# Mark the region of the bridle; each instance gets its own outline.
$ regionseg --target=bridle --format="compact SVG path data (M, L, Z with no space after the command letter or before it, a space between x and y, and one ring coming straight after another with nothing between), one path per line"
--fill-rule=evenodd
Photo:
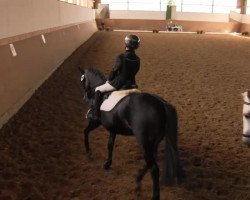
M250 138L250 135L248 135L242 134L242 136L246 138ZM249 106L250 104L249 102L244 101L244 105L245 105Z
M250 105L250 103L248 102L244 102L245 105Z
M92 101L90 100L92 100L95 93L95 88L103 84L104 83L98 83L91 87L88 86L87 88L85 85L85 83L83 83L83 87L85 92L83 99L88 101L89 98L90 102ZM85 79L86 81L86 76L83 74L81 77L81 81L82 83ZM87 95L87 99L86 97ZM91 95L91 98L90 97Z
M250 138L250 135L242 134L242 136L246 138ZM244 101L244 105L248 105L249 107L250 103L245 101Z
M250 135L248 135L242 134L242 136L246 138L250 138Z
M89 99L89 95L91 95L92 97L93 92L91 88L90 87L86 87L85 82L86 79L84 73L81 77L81 79L80 79L83 86L84 91L84 95L83 99L85 100ZM86 97L87 95L87 99Z

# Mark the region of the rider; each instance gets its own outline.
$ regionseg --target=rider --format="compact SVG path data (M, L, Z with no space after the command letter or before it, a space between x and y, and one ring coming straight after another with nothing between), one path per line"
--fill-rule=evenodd
M95 97L93 106L92 111L93 116L91 118L94 120L99 120L101 99L102 101L101 95L102 93L121 89L129 89L137 87L136 85L135 76L139 70L140 68L140 58L135 54L135 50L139 47L140 43L140 40L138 36L134 35L130 34L132 35L127 35L125 38L125 52L117 56L115 65L110 74L106 83L100 86L96 87L95 92Z

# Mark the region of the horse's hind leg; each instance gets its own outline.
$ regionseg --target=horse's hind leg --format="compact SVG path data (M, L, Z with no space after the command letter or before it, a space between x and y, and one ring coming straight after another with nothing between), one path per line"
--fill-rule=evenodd
M91 150L89 146L89 133L93 130L97 128L100 124L98 121L98 123L95 121L90 120L88 125L84 130L84 140L86 153L89 155L91 154Z
M156 159L153 159L148 162L147 161L150 171L153 182L153 195L152 200L160 200L160 193L159 176L159 168L155 160Z
M153 183L153 195L152 200L160 200L160 193L159 174L159 169L158 165L156 161L156 156L157 148L153 148L154 145L150 144L145 144L143 145L144 157L146 164L142 170L141 170L136 179L137 183L136 192L140 192L141 184L141 182L147 171L150 170L151 175ZM139 195L138 193L137 195Z
M138 197L140 195L141 187L141 182L148 170L148 166L147 164L142 168L144 169L139 170L139 172L137 176L136 175L136 180L137 186L135 190L135 191L137 194Z
M137 185L138 184L142 183L141 182L148 170L148 165L145 165L143 169L139 170L139 172L136 178Z
M148 145L144 146L144 151L145 151L144 155L147 166L150 171L153 183L153 195L152 200L160 200L160 192L159 175L159 168L155 158L156 152L158 150L153 150L153 148L149 148L153 146L152 144L150 145Z
M142 183L141 182L148 170L149 169L147 164L142 168L144 169L139 170L139 172L136 178L137 185L138 184ZM154 157L156 158L157 154L156 156L156 153Z
M105 168L103 169L107 169L105 170L109 169L112 163L112 156L114 144L116 136L117 135L113 132L110 132L110 134L108 144L108 152L109 152L108 154L108 158L105 162L103 167Z

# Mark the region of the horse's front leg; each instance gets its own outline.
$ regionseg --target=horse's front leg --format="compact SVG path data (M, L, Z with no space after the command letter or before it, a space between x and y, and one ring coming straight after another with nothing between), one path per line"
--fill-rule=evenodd
M90 120L88 125L84 130L84 140L86 153L90 156L91 154L91 150L89 144L89 133L93 130L97 128L100 124L99 122L94 121Z
M104 169L107 169L105 170L109 169L112 163L112 156L114 144L116 136L116 134L112 132L110 132L108 144L108 158L105 162L104 165Z

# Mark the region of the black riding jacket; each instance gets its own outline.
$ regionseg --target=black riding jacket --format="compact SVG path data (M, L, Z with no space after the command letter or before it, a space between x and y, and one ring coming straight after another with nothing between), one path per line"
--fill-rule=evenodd
M121 89L128 89L133 88L136 84L135 77L140 68L140 59L135 53L135 51L127 50L126 51L126 52L121 54L117 56L115 67L112 70L108 78L110 84L118 90Z

